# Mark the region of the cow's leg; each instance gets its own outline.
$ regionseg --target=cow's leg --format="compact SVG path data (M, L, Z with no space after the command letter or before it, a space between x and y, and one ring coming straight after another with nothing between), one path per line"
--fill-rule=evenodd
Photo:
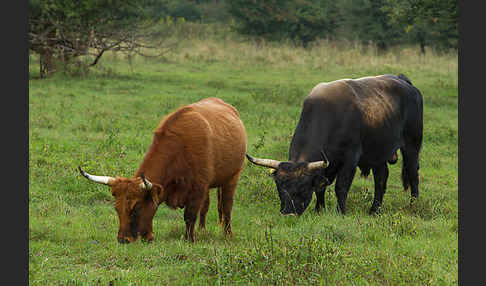
M411 191L411 198L412 196L411 202L419 196L419 188L418 190L419 178L418 172L419 166L419 151L411 144L405 144L405 146L401 148L402 155L403 159L402 172L402 180L405 191L410 185Z
M356 165L354 168L341 170L338 175L337 178L335 187L335 191L337 198L338 205L338 209L342 214L346 214L346 201L349 190L349 189L354 178L354 176L356 172Z
M326 186L323 187L319 188L319 190L315 192L316 196L316 201L315 210L318 214L320 211L320 210L325 208L325 194Z
M207 195L203 203L199 216L199 228L201 229L205 229L206 223L206 215L208 211L210 203L210 199L209 192L207 192Z
M141 231L142 240L146 242L150 242L154 239L153 226L153 219L147 226L146 228Z
M383 164L372 168L374 180L374 184L375 190L374 199L371 208L369 212L370 214L374 214L382 204L383 197L385 193L386 189L386 185L389 173L388 167L386 163Z
M322 187L318 186L318 191L316 191L316 202L315 211L319 214L320 210L325 208L325 192L328 185L332 184L336 176L335 172L330 172L332 173L326 174L326 176L327 184L323 185ZM323 182L318 182L321 183Z
M350 150L345 157L344 163L337 173L337 175L335 187L335 191L337 199L338 205L338 209L342 214L346 214L346 201L349 190L350 187L355 175L358 161L359 157L359 152Z
M217 189L218 205L218 225L222 225L223 223L223 212L222 195L222 187L218 187Z
M206 197L208 192L207 188L204 190L194 190L191 196L187 198L187 202L185 206L184 215L184 220L186 224L186 228L185 239L194 242L194 228L197 218L197 216L201 208Z
M222 200L223 220L223 232L227 235L232 236L231 219L231 214L234 200L234 196L237 185L237 182L239 177L239 173L236 175L226 183L222 187L222 192L221 196Z

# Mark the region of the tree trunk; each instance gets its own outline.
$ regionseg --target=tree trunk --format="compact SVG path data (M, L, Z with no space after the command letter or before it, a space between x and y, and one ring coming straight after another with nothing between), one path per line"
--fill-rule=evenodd
M420 44L421 54L424 55L425 55L425 42L421 41Z
M425 52L426 40L426 36L425 31L424 31L421 29L420 28L417 34L417 38L420 45L421 54L424 55L425 55L426 51Z
M50 33L49 32L47 42L45 47L41 47L39 50L40 59L40 77L42 78L47 77L54 72L55 72L56 68L55 67L55 63L53 59L54 39L55 35L55 31L54 31Z
M384 41L379 41L377 44L377 51L379 55L382 55L383 54L388 50L388 46L386 42Z
M40 77L43 78L47 77L55 71L55 66L54 68L52 52L49 48L44 48L42 52L41 54L40 52Z

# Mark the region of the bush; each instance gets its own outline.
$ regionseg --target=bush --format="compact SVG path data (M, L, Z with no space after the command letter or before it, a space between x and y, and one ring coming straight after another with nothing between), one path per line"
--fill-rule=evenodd
M342 37L352 41L359 41L365 46L369 43L374 43L377 47L379 51L386 51L389 47L400 43L404 34L403 27L398 24L390 23L389 13L381 9L386 0L377 0L373 1L367 0L341 0L340 11L342 18L340 25Z
M233 0L228 2L228 8L230 13L237 21L235 27L238 32L248 35L252 35L264 38L268 40L280 40L288 38L299 44L306 46L311 41L319 37L332 37L336 26L336 21L335 7L333 2L312 0L301 0L293 1L285 0L281 1L269 0L255 1L237 0Z
M169 17L170 16L174 18L183 18L187 21L197 21L201 20L201 13L198 8L197 8L195 3L187 1L176 1L171 3L168 10Z

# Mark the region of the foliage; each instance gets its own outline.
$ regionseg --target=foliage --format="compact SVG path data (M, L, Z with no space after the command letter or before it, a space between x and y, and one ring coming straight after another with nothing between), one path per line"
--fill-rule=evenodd
M193 21L200 20L201 18L201 12L199 11L194 3L187 1L175 1L172 7L170 7L170 14L172 17L179 18L183 18L188 21Z
M440 50L451 49L457 49L458 45L458 1L454 0L385 0L385 4L383 10L389 12L392 22L402 24L413 42L417 42L421 45L423 54L425 52L424 47L428 45Z
M218 23L228 25L231 21L231 16L228 10L226 1L219 1L215 3L212 1L206 1L206 3L201 3L196 6L199 11L201 15L201 22L208 23Z
M185 0L154 0L154 2L147 11L147 15L151 18L156 20L165 19L169 17L177 19L178 18L184 18L185 21L197 21L201 20L202 13L198 7L193 1Z
M163 42L170 33L176 33L173 23L219 23L223 31L232 28L241 34L271 41L282 41L290 40L297 44L306 47L312 42L322 39L359 41L361 45L365 46L372 42L381 52L401 43L419 44L423 54L427 45L441 51L457 49L458 37L458 12L457 1L425 0L339 0L335 1L325 0L263 0L259 1L229 0L139 0L135 1L121 0L89 0L85 1L73 0L29 0L29 50L39 55L40 76L45 77L59 68L58 63L64 63L64 69L75 66L78 70L87 71L89 67L96 65L103 54L107 51L123 52L129 54L142 53L156 46L163 46L169 48L175 44ZM146 45L148 38L160 40L156 45ZM199 29L192 24L191 33Z
M383 51L399 42L403 32L398 26L399 25L390 22L388 13L380 9L383 5L385 0L341 0L340 11L342 19L340 23L342 37L352 40L358 40L364 44L370 43L371 42L376 44L379 50Z
M66 63L79 56L92 54L95 58L90 65L95 65L104 52L110 50L132 52L138 52L143 48L147 48L143 40L147 37L145 28L150 27L144 20L149 20L144 17L146 9L156 0L141 0L137 1L121 0L90 0L86 1L72 0L61 1L57 0L29 0L29 49L40 55L41 78L57 70L55 61L62 61Z
M292 39L299 43L306 44L318 38L331 38L357 40L364 44L373 42L382 52L392 46L405 42L421 44L423 53L426 45L443 50L448 49L457 49L458 31L458 12L457 1L451 0L355 0L300 0L296 1L284 0L280 1L272 0L255 1L233 0L227 1L229 11L236 21L236 30L240 33L272 40Z
M311 41L319 37L332 37L335 27L334 15L335 7L331 2L314 0L299 0L295 1L285 0L281 1L269 0L258 1L230 0L228 3L229 12L237 19L236 30L244 34L257 36L272 40L280 40L286 38L291 39L306 46Z

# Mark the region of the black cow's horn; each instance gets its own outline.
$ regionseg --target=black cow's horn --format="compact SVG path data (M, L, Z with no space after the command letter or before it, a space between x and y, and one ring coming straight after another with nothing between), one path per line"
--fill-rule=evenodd
M83 171L79 165L78 168L81 174L86 178L94 182L103 184L111 186L113 183L115 179L113 177L105 176L97 176L86 173L84 170Z
M329 165L329 161L324 151L322 150L321 149L321 154L324 159L324 161L317 161L308 163L307 168L308 171L310 171L318 169L325 168Z
M254 164L270 168L277 169L278 169L278 165L282 162L276 160L268 159L262 159L253 157L248 154L246 154L246 156L250 162L254 163Z
M314 162L308 163L307 168L308 171L316 170L317 169L326 168L328 164L326 161L316 161Z
M141 176L143 183L143 189L147 190L147 191L151 189L152 187L152 183L146 179L143 173L142 172Z

